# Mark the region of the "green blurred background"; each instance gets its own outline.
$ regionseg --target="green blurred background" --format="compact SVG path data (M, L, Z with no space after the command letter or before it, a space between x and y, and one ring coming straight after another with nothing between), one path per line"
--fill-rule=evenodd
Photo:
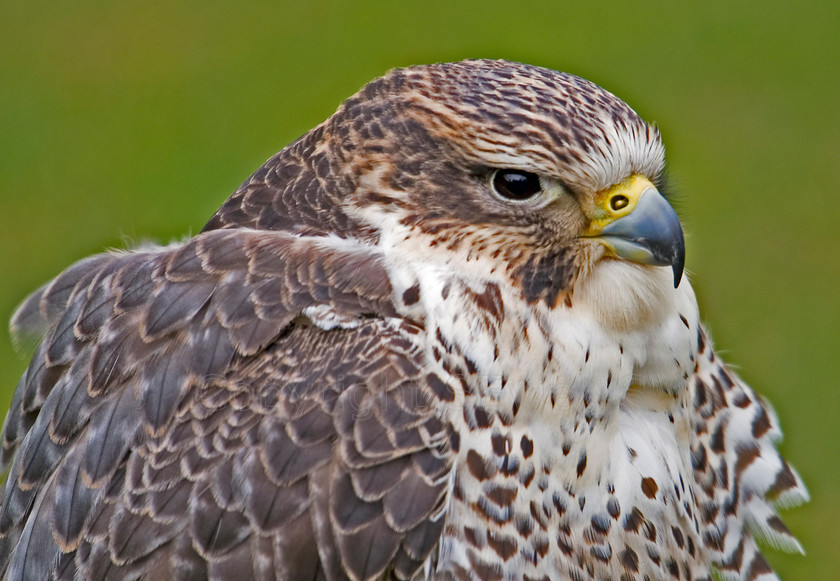
M338 104L364 83L394 66L476 57L509 58L580 74L615 92L661 129L668 149L672 184L688 235L688 269L718 348L746 379L775 404L787 436L782 447L811 488L812 503L784 515L809 552L805 559L769 552L770 561L785 579L839 579L838 525L840 521L840 384L837 380L840 315L840 238L836 231L840 210L840 1L796 2L758 0L746 2L482 2L252 2L184 1L60 2L32 0L0 3L0 318L6 320L25 295L75 260L110 246L119 247L149 239L167 241L198 231L227 195L270 155L329 115ZM6 408L25 361L16 355L7 334L0 332L0 407Z

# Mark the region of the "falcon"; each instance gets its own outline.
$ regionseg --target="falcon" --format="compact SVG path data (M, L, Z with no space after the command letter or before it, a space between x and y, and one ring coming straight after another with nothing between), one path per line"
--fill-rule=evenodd
M774 446L781 434L773 411L718 358L699 318L694 292L683 275L684 245L680 221L663 193L664 152L659 132L614 95L579 77L513 62L477 60L394 70L364 87L329 118L267 161L227 200L199 234L181 243L103 254L79 261L24 301L10 324L17 339L37 338L34 355L18 386L3 429L1 461L8 471L0 514L0 569L5 579L352 579L617 579L775 579L757 543L801 552L775 508L807 500L807 490Z

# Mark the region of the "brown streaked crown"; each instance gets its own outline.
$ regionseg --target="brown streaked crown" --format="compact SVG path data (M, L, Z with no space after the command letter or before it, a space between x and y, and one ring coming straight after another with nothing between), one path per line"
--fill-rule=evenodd
M206 229L245 227L347 235L362 226L346 215L346 203L353 193L360 203L405 205L410 199L432 214L456 212L481 219L488 207L476 208L473 200L452 194L452 185L494 167L520 168L556 178L573 190L584 193L603 189L636 172L656 180L664 167L663 150L658 133L621 100L592 83L576 76L534 66L499 60L472 60L396 69L371 82L342 104L333 116L270 159L243 184L208 223ZM407 194L395 199L394 192Z

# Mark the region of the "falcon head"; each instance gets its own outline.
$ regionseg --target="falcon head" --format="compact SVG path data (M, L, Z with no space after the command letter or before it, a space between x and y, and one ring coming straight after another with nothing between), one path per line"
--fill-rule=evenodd
M504 276L529 303L545 302L550 308L579 296L587 285L599 294L599 304L608 293L655 288L646 301L653 304L661 293L680 285L684 260L684 240L678 217L658 189L664 165L664 150L658 132L617 97L584 79L538 67L505 61L474 60L394 70L372 82L344 103L332 117L269 162L228 201L230 220L242 227L248 207L261 208L256 225L363 238L387 248L398 248L400 257L448 264L477 277ZM260 203L260 184L270 183L291 185L269 204ZM226 207L207 227L225 227ZM307 159L311 173L290 175ZM638 301L628 301L623 309L635 312ZM284 165L283 157L299 161Z

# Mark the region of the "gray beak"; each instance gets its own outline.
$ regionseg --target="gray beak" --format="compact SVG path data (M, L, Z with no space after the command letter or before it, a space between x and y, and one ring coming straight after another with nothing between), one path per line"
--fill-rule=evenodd
M685 246L683 232L678 216L663 196L655 188L650 187L643 192L635 208L631 213L612 222L602 229L599 237L620 257L642 264L661 266L671 266L674 278L674 287L678 288L683 273L685 257Z

